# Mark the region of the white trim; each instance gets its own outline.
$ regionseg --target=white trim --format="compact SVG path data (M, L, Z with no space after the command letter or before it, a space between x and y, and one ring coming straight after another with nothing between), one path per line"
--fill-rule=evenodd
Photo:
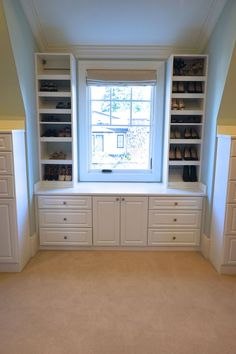
M120 181L138 182L139 181L148 182L161 181L162 163L161 158L162 160L163 133L164 123L163 119L164 111L164 76L165 66L164 61L92 61L94 60L86 61L82 60L78 62L79 81L78 86L79 95L78 99L79 115L79 159L79 170L80 172L79 181L105 181L109 182ZM89 159L88 154L90 150L89 141L87 137L89 129L88 110L88 93L86 85L86 73L87 69L126 69L143 70L148 69L157 71L157 80L158 84L154 94L154 114L155 118L153 126L152 137L153 142L151 155L152 159L152 170L150 171L139 172L125 171L125 173L114 172L110 174L104 174L88 171ZM160 142L159 144L155 144L156 141ZM157 106L159 110L155 110Z
M210 245L210 238L209 238L204 234L202 234L201 237L201 252L203 256L207 259L209 259Z
M60 246L55 245L51 246L40 246L40 250L60 250L75 251L73 250L82 251L135 251L145 251L149 252L158 251L162 252L163 251L184 251L188 252L190 251L195 252L199 252L200 250L198 246L185 246L187 247L181 246L147 246L114 246L115 247L107 246Z
M39 249L39 239L37 234L35 232L30 238L30 256L33 257L34 257Z

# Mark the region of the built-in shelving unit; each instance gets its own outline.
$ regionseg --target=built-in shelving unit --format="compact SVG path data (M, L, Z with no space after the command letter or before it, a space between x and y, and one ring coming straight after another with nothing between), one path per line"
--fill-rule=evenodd
M53 182L57 181L64 185L70 185L77 181L77 153L76 138L77 134L76 127L76 94L75 89L76 85L75 58L70 54L40 53L36 53L36 82L38 122L39 148L40 178L41 182Z
M207 55L173 55L168 59L167 70L167 88L166 103L165 126L165 147L164 180L169 187L179 185L188 187L200 182L201 175L202 149L204 129L205 113L205 105L207 78Z

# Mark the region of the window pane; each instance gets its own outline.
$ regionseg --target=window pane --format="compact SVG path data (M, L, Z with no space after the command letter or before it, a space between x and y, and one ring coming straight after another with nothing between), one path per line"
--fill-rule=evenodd
M111 91L111 99L114 100L130 100L131 98L131 87L119 86L115 87L113 87Z
M141 127L119 128L107 128L103 127L103 151L97 149L93 149L91 169L107 169L118 170L147 169L149 168L150 158L149 160L150 129ZM121 129L123 134L123 148L119 148L117 144Z
M152 87L148 86L136 86L132 87L132 99L135 100L151 100L151 97Z
M130 102L114 101L112 103L111 112L111 116L112 124L115 125L125 125L130 124L130 116L131 106Z
M90 89L90 94L91 100L99 100L110 99L110 88L105 86L91 86Z
M150 103L148 102L143 102L139 101L141 102L133 102L132 109L132 123L134 124L145 125L149 125L150 123L150 116L151 110Z
M106 124L106 125L110 124L110 102L104 101L94 101L92 102L91 103L91 116L92 124L95 125L102 125Z

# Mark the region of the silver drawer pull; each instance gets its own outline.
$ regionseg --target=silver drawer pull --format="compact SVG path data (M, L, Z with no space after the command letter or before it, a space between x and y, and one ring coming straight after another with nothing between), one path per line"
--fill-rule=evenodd
M176 240L176 237L174 236L171 238L174 240Z
M176 222L177 222L177 218L174 218L173 221Z
M67 221L67 218L66 217L62 220Z
M64 236L64 239L67 240L67 236Z

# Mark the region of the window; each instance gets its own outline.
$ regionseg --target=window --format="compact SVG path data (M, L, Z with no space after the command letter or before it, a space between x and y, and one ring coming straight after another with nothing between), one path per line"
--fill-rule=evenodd
M133 62L122 61L118 62L88 61L79 63L79 130L80 144L79 148L80 176L80 181L160 181L161 175L162 161L161 156L162 148L163 112L163 92L164 88L163 69L163 63L149 62Z

